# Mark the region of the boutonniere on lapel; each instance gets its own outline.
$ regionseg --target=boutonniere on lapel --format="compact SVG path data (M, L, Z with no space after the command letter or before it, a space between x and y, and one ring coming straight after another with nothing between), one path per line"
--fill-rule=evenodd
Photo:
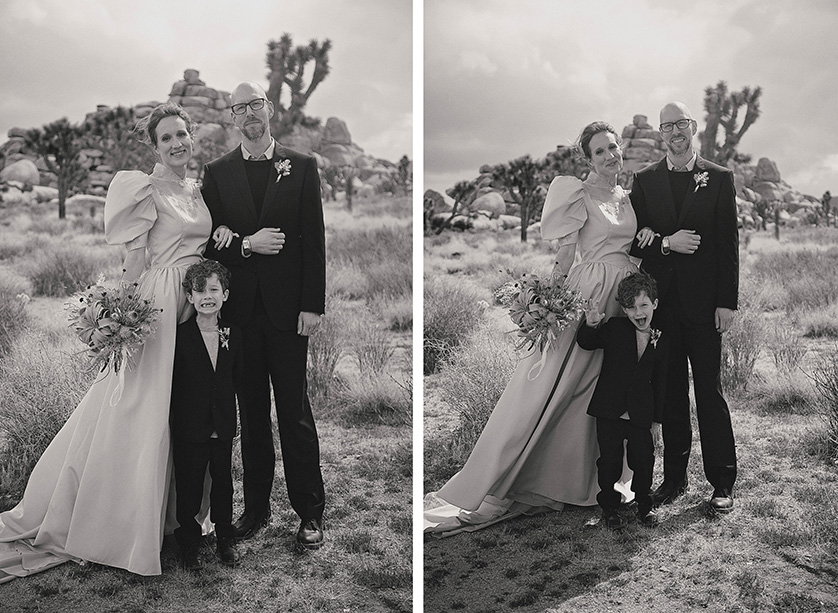
M657 329L651 329L650 334L650 342L656 350L657 343L661 336L661 331Z
M694 193L698 191L699 188L702 188L707 186L709 179L709 173L706 171L698 173L694 174L693 178L696 184L695 188Z
M274 165L278 175L276 179L276 184L280 181L282 177L290 175L291 171L291 164L290 159L283 159L283 160L275 162Z
M230 330L229 326L224 328L219 328L219 338L222 348L229 350Z

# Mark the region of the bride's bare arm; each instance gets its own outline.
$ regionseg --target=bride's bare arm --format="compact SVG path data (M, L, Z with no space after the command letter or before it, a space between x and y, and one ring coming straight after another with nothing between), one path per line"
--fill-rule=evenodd
M576 245L575 243L561 245L556 255L553 270L553 275L567 275L574 260Z
M145 248L141 247L129 250L123 263L123 273L122 280L129 283L138 280L145 267Z

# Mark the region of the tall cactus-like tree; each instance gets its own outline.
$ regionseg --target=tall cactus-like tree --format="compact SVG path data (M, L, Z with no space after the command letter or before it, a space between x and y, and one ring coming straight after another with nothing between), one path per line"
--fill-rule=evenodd
M541 182L546 165L545 161L533 160L529 154L506 163L497 165L492 169L493 182L501 184L520 208L521 226L521 242L527 242L527 228L530 223L539 213L544 201L544 193Z
M402 191L405 196L410 195L412 187L412 163L405 153L399 161L397 165L397 170L396 181L398 186Z
M758 86L753 89L747 86L740 91L729 91L725 81L719 81L715 87L705 88L704 106L706 114L705 119L705 129L700 135L702 156L723 165L737 156L739 144L743 136L760 115L759 99L763 90ZM745 114L741 126L737 124L741 107L745 107ZM720 145L718 141L720 126L724 131L724 142Z
M451 223L458 213L460 205L466 201L474 195L477 189L476 181L473 180L469 181L459 181L446 192L454 201L450 216L442 222L436 230L436 233L439 234L451 225Z
M316 87L325 79L330 70L328 55L331 48L331 42L328 38L321 43L313 39L308 44L294 47L291 36L285 32L278 42L273 40L268 43L267 61L269 86L267 94L277 112L271 120L271 129L276 136L281 137L291 133L295 125L302 124L305 119L303 110ZM306 83L306 68L313 61L312 72ZM282 102L283 98L287 98L287 105ZM287 89L287 96L283 95Z
M39 128L35 128L25 131L25 147L42 157L48 169L56 176L58 191L58 214L60 219L66 218L66 198L83 185L87 178L87 172L80 160L80 155L84 145L84 130L80 125L70 124L66 117Z
M138 120L132 108L118 106L88 115L85 121L86 142L87 146L100 150L114 171L125 170L142 170L150 173L156 158L150 147L138 141L133 132Z

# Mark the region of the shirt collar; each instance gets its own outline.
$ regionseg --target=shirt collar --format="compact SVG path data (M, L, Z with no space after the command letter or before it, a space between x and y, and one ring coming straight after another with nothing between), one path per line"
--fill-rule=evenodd
M242 155L245 160L249 160L251 156L258 157L263 154L265 155L268 160L270 160L273 158L276 142L272 137L270 143L264 152L255 154L249 151L245 146L244 140L242 141L241 146Z
M692 157L685 166L687 172L692 172L694 168L695 164L697 160L697 152L694 151ZM672 163L672 162L668 155L666 156L667 166L670 171L677 167Z

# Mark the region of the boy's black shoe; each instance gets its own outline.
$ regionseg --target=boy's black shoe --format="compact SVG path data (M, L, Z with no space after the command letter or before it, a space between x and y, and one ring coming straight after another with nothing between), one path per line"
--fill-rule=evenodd
M203 564L198 554L199 550L198 545L189 545L181 548L181 555L180 553L182 567L188 571L199 571L203 568Z
M322 546L324 538L323 531L319 520L313 518L302 521L296 536L297 546L297 550L315 550Z
M217 556L222 563L228 566L234 567L239 563L240 555L235 547L234 539L227 537L217 537L216 552Z
M657 514L653 508L643 509L638 508L637 515L639 521L644 525L650 527L656 526L659 521Z
M626 521L619 513L617 508L608 508L603 510L602 517L606 527L612 530L622 530L626 525Z

